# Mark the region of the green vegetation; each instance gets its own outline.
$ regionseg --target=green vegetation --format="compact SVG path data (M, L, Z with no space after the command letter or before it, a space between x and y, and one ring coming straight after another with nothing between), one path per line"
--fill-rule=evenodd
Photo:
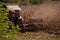
M30 0L30 3L37 4L39 4L45 1L43 0Z
M4 8L2 5L4 4L1 2L0 3L0 40L15 40L15 36L16 36L19 30L19 27L17 26L15 27L13 23L9 21L9 18L8 20L7 15L9 10Z
M57 0L0 0L1 2L8 3L14 3L21 4L25 2L28 3L34 4L38 4L46 2L59 1Z

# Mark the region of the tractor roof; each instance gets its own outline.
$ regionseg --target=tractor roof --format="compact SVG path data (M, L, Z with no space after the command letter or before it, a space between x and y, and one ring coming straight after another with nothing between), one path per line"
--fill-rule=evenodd
M5 4L5 7L9 9L10 10L20 10L21 12L21 8L16 4Z

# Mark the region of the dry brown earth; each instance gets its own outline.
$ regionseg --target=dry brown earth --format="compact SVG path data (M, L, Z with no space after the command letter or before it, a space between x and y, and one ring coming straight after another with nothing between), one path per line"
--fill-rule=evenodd
M27 32L27 33L19 34L18 38L17 38L18 40L60 40L59 38L60 38L60 37L51 37L51 35L50 34L48 34L48 32L51 33L53 31L53 34L56 34L57 35L60 34L60 2L51 2L51 3L44 3L39 5L24 5L24 6L23 5L21 7L22 8L22 11L21 14L23 16L23 18L25 18L25 21L31 20L30 19L39 19L39 18L43 20L43 23L45 28L46 27L47 30L41 32L37 32L35 33L35 32ZM40 25L39 27L41 27ZM45 33L45 32L47 32ZM46 26L47 26L47 27ZM57 34L56 33L57 33ZM52 36L53 36L53 35Z

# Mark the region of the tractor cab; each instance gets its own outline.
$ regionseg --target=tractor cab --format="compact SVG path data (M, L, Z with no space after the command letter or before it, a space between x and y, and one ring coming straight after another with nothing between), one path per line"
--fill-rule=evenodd
M3 6L9 10L8 16L9 20L13 22L15 26L17 25L19 20L22 20L22 16L20 16L21 8L20 9L19 5L15 4L6 4Z

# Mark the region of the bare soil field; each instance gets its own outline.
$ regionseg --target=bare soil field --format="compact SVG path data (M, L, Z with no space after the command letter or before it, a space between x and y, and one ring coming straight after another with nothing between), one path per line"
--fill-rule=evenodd
M59 39L60 37L56 37L57 36L51 37L51 34L53 34L53 35L58 35L58 36L60 35L60 2L51 2L51 3L44 3L39 5L23 5L21 7L22 8L21 16L23 16L24 19L24 21L28 22L27 21L31 21L36 24L35 25L38 23L39 23L38 26L36 26L36 28L35 28L35 26L32 26L33 27L33 29L36 29L37 30L37 29L40 29L40 31L42 31L42 32L26 32L26 33L19 34L19 36L18 36L18 40L60 40L60 39ZM43 26L41 26L42 24ZM34 20L33 19L34 19ZM32 20L33 20L33 21ZM48 34L49 33L49 34Z
M38 24L36 23L40 23L44 25L41 27L49 30L50 30L50 29L55 31L59 30L57 31L60 31L60 2L53 2L49 3L45 3L38 5L29 5L21 6L22 10L21 14L25 20L26 21L31 21L35 23ZM41 28L40 24L39 25L37 28ZM34 21L32 21L32 20L33 20Z

